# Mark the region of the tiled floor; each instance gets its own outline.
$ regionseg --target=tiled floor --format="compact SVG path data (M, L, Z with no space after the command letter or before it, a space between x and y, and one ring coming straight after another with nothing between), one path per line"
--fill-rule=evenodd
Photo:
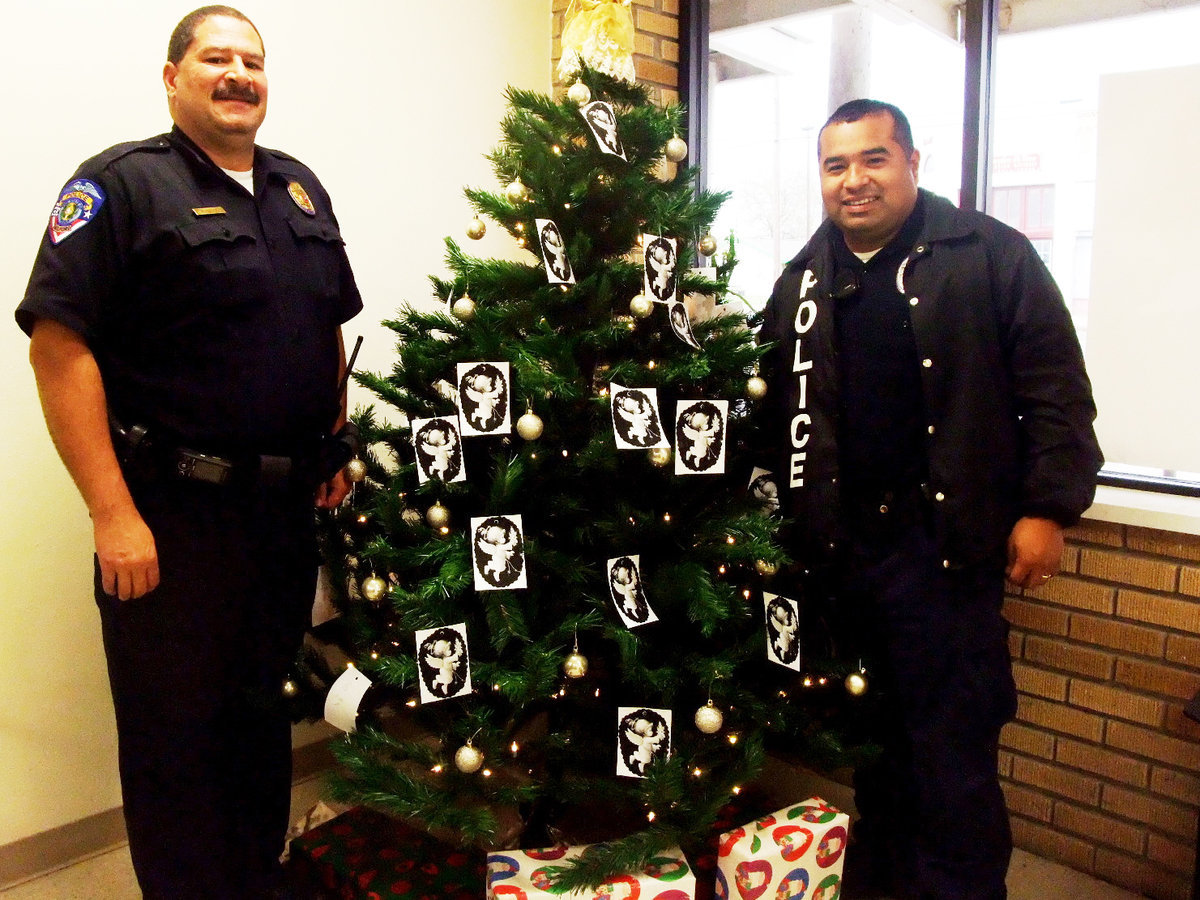
M140 898L127 848L122 846L0 892L0 900L136 900ZM1009 900L1135 900L1139 896L1054 863L1021 851L1016 851L1008 874ZM293 820L299 818L320 799L322 784L319 777L296 783L293 790Z

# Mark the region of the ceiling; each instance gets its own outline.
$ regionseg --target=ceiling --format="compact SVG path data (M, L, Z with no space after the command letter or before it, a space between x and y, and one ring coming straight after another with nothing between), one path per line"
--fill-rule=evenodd
M882 15L908 21L917 21L952 39L957 39L961 0L710 0L710 32L715 33L794 17L803 13L841 8L865 8ZM1000 27L1002 32L1022 32L1194 5L1200 0L1001 0Z

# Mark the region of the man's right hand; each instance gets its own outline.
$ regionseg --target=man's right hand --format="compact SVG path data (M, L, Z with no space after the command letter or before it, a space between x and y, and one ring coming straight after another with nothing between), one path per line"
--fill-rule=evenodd
M158 587L160 577L156 547L152 533L140 515L134 509L126 512L93 516L95 544L101 572L103 589L107 594L126 600L140 597Z

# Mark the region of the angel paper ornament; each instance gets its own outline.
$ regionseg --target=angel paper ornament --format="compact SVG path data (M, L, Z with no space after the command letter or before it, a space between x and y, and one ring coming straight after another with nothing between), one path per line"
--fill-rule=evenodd
M630 83L637 81L633 59L635 31L631 9L632 0L572 0L564 18L565 24L562 35L562 55L558 67L558 77L563 83L568 82L580 72L582 63L595 70Z

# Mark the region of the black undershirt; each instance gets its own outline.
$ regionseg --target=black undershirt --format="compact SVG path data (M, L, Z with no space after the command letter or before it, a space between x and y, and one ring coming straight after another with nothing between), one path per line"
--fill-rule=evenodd
M918 354L910 320L908 299L897 290L897 271L919 236L924 216L923 203L920 199L899 233L865 264L850 251L839 231L833 241L836 266L834 308L839 357L841 427L839 432L840 464L844 491L848 499L869 504L886 493L907 494L924 480L925 465L922 433L924 420Z

